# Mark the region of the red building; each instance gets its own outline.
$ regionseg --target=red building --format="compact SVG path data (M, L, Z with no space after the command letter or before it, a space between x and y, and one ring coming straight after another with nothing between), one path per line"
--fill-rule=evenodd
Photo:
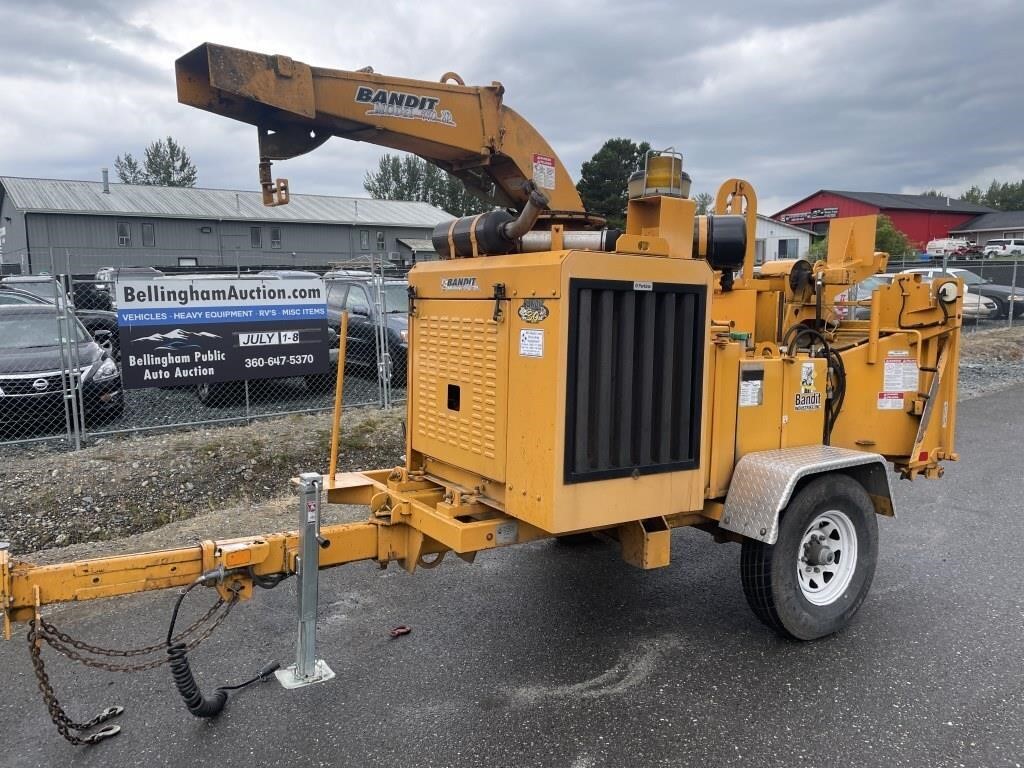
M784 223L796 225L809 229L817 235L827 235L829 222L835 218L880 214L888 215L896 228L906 236L913 246L922 249L929 240L948 237L951 229L955 229L981 214L994 211L986 206L946 197L828 190L822 189L782 210L771 217Z

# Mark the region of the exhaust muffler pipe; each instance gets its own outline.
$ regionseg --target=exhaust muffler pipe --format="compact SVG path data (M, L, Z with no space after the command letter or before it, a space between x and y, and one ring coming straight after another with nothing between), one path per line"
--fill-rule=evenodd
M517 250L518 241L534 227L541 214L549 208L549 199L531 180L529 184L529 197L518 218L503 210L496 210L474 216L463 217L437 225L432 234L432 245L441 258L462 258L483 255L498 255L507 254Z

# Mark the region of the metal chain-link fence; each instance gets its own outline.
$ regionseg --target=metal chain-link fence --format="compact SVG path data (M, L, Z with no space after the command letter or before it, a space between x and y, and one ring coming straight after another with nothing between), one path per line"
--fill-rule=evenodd
M75 449L100 436L160 429L246 422L256 418L331 410L333 404L341 313L349 313L343 404L389 407L406 399L408 323L408 284L404 277L387 274L383 261L363 260L305 274L323 279L331 363L328 373L255 379L238 370L238 379L185 386L168 385L125 389L121 378L127 350L121 349L115 299L118 279L164 279L168 276L151 268L106 269L95 275L74 275L74 256L46 251L32 261L48 268L33 275L3 275L0 284L0 444L46 441ZM889 262L889 272L949 270L960 274L969 288L963 320L967 332L1024 323L1024 260L1014 257ZM291 279L304 274L297 270L260 270L247 273L237 268L219 274L232 278ZM191 276L197 281L216 276L206 273Z
M116 301L117 279L168 279L155 271L147 278L144 271L71 276L66 263L64 273L7 278L0 286L0 444L48 441L75 449L100 436L151 430L245 422L257 418L324 411L333 408L342 311L348 314L343 404L387 407L405 398L408 294L405 278L385 276L382 264L337 265L325 274L307 273L311 277L322 278L326 296L330 368L324 373L268 378L250 377L241 369L236 380L125 389L121 374L133 350L121 348ZM165 349L183 341L165 332ZM244 281L246 274L230 273L220 276ZM196 286L212 275L191 276ZM275 275L259 274L264 284ZM289 272L288 279L297 279L301 273Z

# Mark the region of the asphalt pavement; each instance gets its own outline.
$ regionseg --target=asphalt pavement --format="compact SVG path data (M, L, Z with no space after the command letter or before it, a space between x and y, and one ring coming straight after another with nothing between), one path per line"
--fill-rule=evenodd
M1024 388L1018 387L961 404L958 449L963 457L940 481L896 482L898 518L880 520L881 552L872 592L851 626L835 637L804 644L783 640L759 624L747 608L740 588L737 544L717 545L704 533L682 530L674 533L672 567L644 573L622 563L613 545L598 543L575 549L543 542L481 555L473 566L454 560L415 575L362 563L322 573L319 652L338 674L333 681L292 692L270 681L232 696L224 715L211 723L191 718L174 691L166 668L130 676L84 670L47 651L52 681L72 716L84 718L115 702L126 707L120 736L99 746L75 749L58 738L36 689L22 627L13 642L0 644L0 766L432 766L777 766L1021 766L1024 762L1024 585L1016 552L1024 532L1024 501L1020 455ZM272 657L287 662L294 654L294 581L288 581L236 610L219 632L190 657L203 690L246 679ZM160 640L175 595L166 592L60 607L49 618L74 636L105 644L139 645ZM387 630L404 623L412 633L392 640ZM204 591L194 599L197 610L210 598Z

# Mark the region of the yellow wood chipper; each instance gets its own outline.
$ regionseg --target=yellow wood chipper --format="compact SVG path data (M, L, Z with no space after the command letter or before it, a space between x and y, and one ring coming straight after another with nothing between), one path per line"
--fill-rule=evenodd
M260 183L268 206L289 203L289 183L271 176L271 163L312 151L333 135L414 153L462 179L470 190L494 203L493 211L439 225L432 236L441 260L419 263L410 271L407 439L405 465L354 473L331 473L308 482L331 503L366 505L365 521L317 528L317 549L304 551L297 531L204 542L194 547L37 567L0 548L0 596L8 637L11 622L35 622L41 605L204 583L215 587L229 605L316 562L322 569L356 561L435 566L449 551L470 563L481 551L552 537L604 536L617 541L627 562L645 569L669 565L672 528L688 525L741 545L740 575L749 605L762 622L789 637L807 641L836 632L849 622L869 592L878 552L877 515L893 515L890 467L907 479L941 477L943 461L953 459L963 285L953 276L898 275L859 301L847 300L849 287L885 268L888 255L874 251L875 217L833 220L824 260L788 259L755 266L756 195L748 182L730 178L719 188L712 212L698 216L678 152L652 151L630 180L625 228L615 232L585 208L563 164L539 133L503 103L503 86L469 87L453 72L431 82L309 66L289 58L204 44L177 60L179 101L257 126Z

